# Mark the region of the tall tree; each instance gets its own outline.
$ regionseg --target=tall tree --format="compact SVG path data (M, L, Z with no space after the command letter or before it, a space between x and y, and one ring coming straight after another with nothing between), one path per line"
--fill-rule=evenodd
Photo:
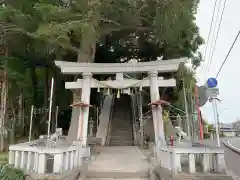
M201 59L197 52L198 47L202 40L198 33L198 29L195 23L195 17L198 0L172 0L168 1L150 0L143 1L141 0L77 0L54 0L50 1L46 0L19 0L18 2L10 0L6 0L0 10L0 20L14 24L19 28L14 29L28 37L34 48L46 53L54 53L59 57L70 51L76 54L76 58L77 62L92 62L99 59L96 52L104 46L107 54L112 54L113 61L127 59L134 57L142 61L153 60L161 56L165 59L186 56L193 59L193 63L197 65ZM79 100L80 94L74 92L74 101ZM150 53L145 50L148 49Z

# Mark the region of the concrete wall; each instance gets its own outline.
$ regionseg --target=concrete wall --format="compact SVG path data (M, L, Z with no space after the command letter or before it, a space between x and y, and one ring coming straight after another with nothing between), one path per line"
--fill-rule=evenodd
M146 119L144 123L144 132L148 137L149 135L150 141L154 141L154 135L155 137L154 130L153 122L152 118L150 119L151 118L147 119Z
M101 110L101 113L99 119L99 125L97 131L96 137L102 139L102 145L105 145L107 135L108 131L109 120L110 118L112 107L113 100L113 96L112 95L108 95L110 96L107 96L104 100L103 106Z
M222 132L222 135L225 137L235 137L236 135L236 133L234 132Z

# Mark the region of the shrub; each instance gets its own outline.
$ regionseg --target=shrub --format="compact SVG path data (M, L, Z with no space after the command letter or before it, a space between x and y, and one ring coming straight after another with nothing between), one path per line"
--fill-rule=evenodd
M3 166L1 169L0 176L0 180L25 180L25 176L23 171L21 171L21 170L6 166Z

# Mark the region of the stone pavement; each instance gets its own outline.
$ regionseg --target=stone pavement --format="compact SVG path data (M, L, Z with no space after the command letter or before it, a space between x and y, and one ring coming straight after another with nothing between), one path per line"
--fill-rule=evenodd
M130 179L132 178L139 179L143 178L143 180L147 179L149 175L149 170L151 166L148 161L146 156L142 153L138 147L130 146L116 146L114 147L99 147L98 152L99 150L99 154L89 163L87 172L83 174L86 176L84 177L90 177L90 179L112 178L116 178L120 179L122 178L131 180Z

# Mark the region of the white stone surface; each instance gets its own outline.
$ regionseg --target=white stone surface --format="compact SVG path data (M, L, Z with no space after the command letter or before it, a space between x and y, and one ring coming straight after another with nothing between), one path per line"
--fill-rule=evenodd
M122 89L125 87L148 87L150 86L150 82L149 79L141 80L126 79L122 80L114 80L98 81L93 79L91 82L91 88L105 88L112 87L118 89ZM164 80L160 78L159 77L156 83L158 84L158 87L175 87L176 85L176 80L174 79L166 79ZM65 88L68 89L79 89L83 87L83 79L79 79L75 82L66 82L65 84Z
M64 171L71 170L81 166L84 158L90 157L90 147L83 148L81 142L76 142L75 144L71 145L62 146L58 148L50 148L46 146L34 146L32 145L39 141L33 141L31 142L23 143L16 145L11 145L10 147L9 156L11 157L9 160L9 164L13 165L16 168L20 168L26 171L40 174L44 174L47 170L47 164L51 165L52 161L50 162L47 161L47 156L50 155L53 157L53 173L60 173Z
M88 178L88 180L149 180L149 178Z
M81 110L84 113L80 113L79 118L79 124L81 124L81 125L78 130L78 133L77 140L82 139L83 141L83 146L86 146L87 144L88 126L89 109L89 105L88 107L82 107ZM83 86L81 96L81 100L83 103L90 104L90 95L91 91L90 87L91 81L92 73L86 72L88 73L83 73ZM81 117L82 116L84 117Z
M97 133L96 136L97 138L101 138L102 142L102 146L104 146L106 142L106 138L107 136L109 123L111 111L111 109L113 101L113 97L114 96L110 95L108 96L104 99L104 101L103 106L101 110L101 113L99 117L99 125L97 129Z
M181 162L184 160L185 155L188 155L187 161L188 163L189 173L195 173L196 171L196 161L201 163L203 167L203 171L207 173L208 173L212 172L209 170L214 169L215 174L217 172L222 172L227 169L226 168L224 158L224 152L221 148L207 147L197 147L175 148L170 147L166 148L163 148L159 150L158 149L158 153L160 158L160 166L168 169L175 173L179 173L182 172ZM168 163L167 163L170 158L170 168Z
M155 136L155 143L158 147L160 146L165 145L164 124L163 126L162 111L161 106L152 106L152 113L153 121ZM158 72L156 71L150 71L148 73L150 77L150 88L151 102L153 102L157 100L160 100L160 96L158 86L158 82L157 84L158 78Z
M95 74L109 74L118 73L133 72L131 73L138 72L146 72L154 70L158 70L160 72L173 72L178 70L180 62L181 63L182 63L186 62L188 58L178 58L180 59L176 59L164 61L165 60L156 61L144 62L132 64L128 63L100 63L102 64L96 63L81 63L73 62L59 61L55 61L56 65L61 68L61 72L65 74L80 74L86 72L91 72Z
M122 146L120 147L104 147L100 148L100 153L96 158L90 165L89 163L88 170L90 171L111 172L133 172L144 171L148 171L150 167L150 165L146 158L143 154L138 147L130 146Z

